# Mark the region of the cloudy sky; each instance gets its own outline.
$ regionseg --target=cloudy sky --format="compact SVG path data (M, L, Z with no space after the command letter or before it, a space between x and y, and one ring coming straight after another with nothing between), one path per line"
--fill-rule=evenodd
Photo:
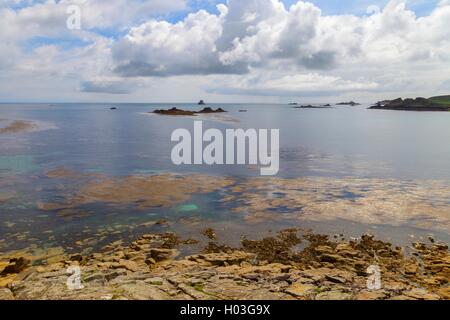
M370 102L388 98L450 94L450 0L312 0L308 2L292 0L29 0L0 0L0 101L7 102L189 102L204 99L210 102L333 102L349 99ZM74 5L78 6L81 19L81 29L68 28L67 22L73 22Z

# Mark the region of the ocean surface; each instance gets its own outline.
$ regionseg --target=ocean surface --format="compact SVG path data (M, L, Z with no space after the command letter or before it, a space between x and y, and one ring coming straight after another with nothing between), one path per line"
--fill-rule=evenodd
M330 109L296 109L289 105L249 104L220 104L208 106L227 109L227 114L193 117L160 116L148 113L156 109L175 107L198 111L201 107L194 104L0 104L0 124L16 120L30 121L35 126L31 131L0 134L0 251L31 246L62 246L69 249L86 239L91 239L90 245L95 246L117 238L126 239L147 231L176 231L186 237L197 237L204 227L213 227L224 242L236 243L242 235L252 236L295 225L330 234L343 234L354 237L368 231L398 243L403 243L432 234L448 243L450 238L447 222L450 218L450 138L450 113L367 110L368 105L356 106L336 106ZM314 206L309 212L312 219L278 219L276 215L293 214L293 208L280 206L267 211L266 219L250 222L241 211L236 213L235 207L246 208L242 202L223 202L225 189L191 195L186 202L143 210L130 203L116 204L96 202L70 206L71 213L79 210L80 214L60 214L64 208L52 208L41 203L70 203L86 182L84 177L98 175L103 178L116 179L137 175L148 176L170 173L230 177L235 184L248 179L258 179L260 169L250 166L174 166L171 161L171 133L178 128L193 130L193 120L203 120L204 128L216 128L222 130L230 128L280 129L280 169L277 179L319 179L333 185L335 190L339 181L365 181L368 185L364 194L369 196L370 188L378 187L385 181L395 185L397 192L404 187L408 194L406 211L410 203L418 210L423 195L432 187L428 208L439 207L439 211L424 227L419 223L396 219L394 223L376 218L377 210L370 204L375 216L365 219L347 218L343 213L323 220L314 216ZM51 178L47 173L57 169L72 172L72 177ZM358 201L358 196L350 191L341 195L347 201ZM254 185L250 184L238 192L252 194ZM388 186L376 200L382 202L389 194ZM166 219L170 224L150 224L159 219ZM422 209L423 220L429 219L427 209ZM432 199L436 194L436 204Z

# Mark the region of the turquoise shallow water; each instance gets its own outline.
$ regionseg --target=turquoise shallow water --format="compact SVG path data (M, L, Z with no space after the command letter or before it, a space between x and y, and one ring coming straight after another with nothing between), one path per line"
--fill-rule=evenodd
M176 167L170 161L171 146L170 137L173 129L184 128L192 130L194 117L163 117L145 114L155 109L175 106L197 111L200 106L189 104L0 104L0 119L37 121L41 127L31 133L0 134L0 212L1 218L0 233L4 248L25 246L32 242L43 242L53 245L63 244L68 246L74 241L103 229L113 238L144 231L146 222L164 218L181 222L173 224L170 229L179 230L187 234L206 225L215 225L221 229L225 223L240 231L240 217L230 212L231 208L219 201L223 195L219 192L199 196L170 208L149 210L144 214L132 207L113 207L102 204L94 204L76 209L86 213L62 218L54 212L44 212L37 207L38 202L54 202L62 199L69 189L75 193L82 181L55 181L45 176L46 171L63 168L79 173L98 173L113 177L126 176L135 174L152 175L170 172L230 176L240 179L259 175L259 170L245 166L198 166ZM352 107L342 106L331 109L295 109L286 105L221 105L211 107L222 107L228 111L224 118L214 119L202 117L205 128L257 128L280 129L280 177L290 178L309 177L391 179L407 182L411 180L450 180L450 113L427 113L366 110L366 106ZM337 224L343 231L358 232L366 229L373 230L372 226L341 223L310 223L318 230L334 232ZM290 224L272 221L243 228L250 234ZM407 239L412 232L427 234L429 230L418 231L404 226L401 232ZM379 232L393 236L396 232L387 227L376 227ZM346 192L341 197L358 199L358 194ZM441 231L441 237L448 237L447 233ZM118 107L115 111L109 110L113 106ZM274 208L274 216L280 208ZM249 110L243 114L240 109Z
M7 173L11 172L15 174L19 174L34 171L38 169L34 164L34 160L33 156L29 155L14 155L12 156L0 156L0 172L2 171Z

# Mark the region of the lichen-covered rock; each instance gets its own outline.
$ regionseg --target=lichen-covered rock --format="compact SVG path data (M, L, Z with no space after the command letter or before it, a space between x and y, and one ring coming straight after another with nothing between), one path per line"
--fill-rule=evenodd
M344 292L337 290L331 290L333 291L328 291L320 293L314 298L317 300L350 300L353 298L352 294L345 292Z
M374 300L382 300L386 298L386 292L382 290L374 291L364 290L355 295L354 299L357 300L371 301Z
M121 259L119 262L119 268L123 268L128 270L132 272L135 272L139 270L139 268L136 262L135 262L128 260Z
M410 297L417 300L438 300L441 298L436 294L431 293L424 289L416 288L409 291L403 292L403 295Z
M312 299L314 296L315 292L317 288L315 285L310 284L306 284L299 282L295 282L297 283L294 283L285 290L285 292L294 296L295 297L305 299Z
M254 257L253 254L241 251L236 251L231 253L213 253L202 255L192 256L191 259L198 260L202 260L213 265L219 266L234 265L238 265L242 262Z
M12 292L7 288L0 288L0 300L14 300L14 296Z
M169 249L152 248L149 252L149 258L151 258L158 262L175 259L174 258L180 253L175 249Z

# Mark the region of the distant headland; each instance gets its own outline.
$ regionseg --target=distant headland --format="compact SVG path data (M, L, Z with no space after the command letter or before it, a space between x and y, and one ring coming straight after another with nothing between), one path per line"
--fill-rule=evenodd
M450 111L450 96L440 96L438 97L433 97L428 99L420 97L415 99L410 98L406 99L399 98L394 100L387 100L379 102L375 105L368 109L390 110L413 111Z

